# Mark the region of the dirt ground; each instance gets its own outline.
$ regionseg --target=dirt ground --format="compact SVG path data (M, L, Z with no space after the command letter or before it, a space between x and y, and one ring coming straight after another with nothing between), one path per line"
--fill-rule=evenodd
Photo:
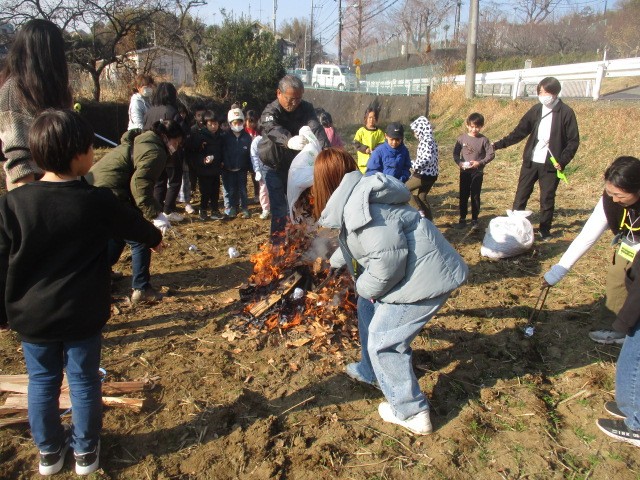
M631 479L640 477L638 450L626 444L616 443L598 431L594 420L604 416L603 403L613 399L615 362L620 347L595 345L587 337L587 331L602 325L597 318L604 288L602 271L610 257L609 238L603 239L550 294L533 336L526 339L522 332L540 290L540 275L555 262L582 226L602 189L596 178L588 190L574 182L559 188L555 238L547 243L536 242L531 252L513 259L494 262L479 256L484 228L474 234L449 228L457 219L457 173L447 160L432 196L436 224L470 265L470 281L456 292L414 342L414 367L431 404L434 434L421 438L380 420L376 409L383 398L378 390L352 382L343 372L345 364L359 358L357 342L299 345L306 328L269 332L241 329L239 287L253 271L249 257L267 237L269 221L258 219L259 207L252 205L252 219L199 223L194 216L175 226L167 251L152 258L152 283L166 292L166 298L156 305L132 306L128 303L130 263L125 255L117 266L126 276L114 286L113 316L104 332L103 365L110 380L155 379L156 388L143 394L146 403L141 413L105 408L100 471L93 478L132 479L338 478L371 479L438 478L442 479L591 478ZM0 429L0 479L37 478L37 454L26 425ZM485 176L481 221L484 226L511 205L519 165L518 161L491 163ZM13 333L0 335L0 374L25 373L19 343ZM58 478L75 478L70 459ZM236 247L241 256L230 260L227 248ZM530 207L537 212L536 189Z

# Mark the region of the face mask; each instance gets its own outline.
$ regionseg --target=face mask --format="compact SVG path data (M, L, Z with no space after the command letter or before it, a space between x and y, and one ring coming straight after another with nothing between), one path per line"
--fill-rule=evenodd
M143 96L146 97L151 97L153 93L153 89L150 87L144 87L142 93Z
M237 132L237 133L241 132L244 128L244 126L242 125L234 125L230 127L233 132Z
M538 97L540 102L545 106L548 106L553 103L555 99L553 96L549 95L543 95L545 96L540 96Z

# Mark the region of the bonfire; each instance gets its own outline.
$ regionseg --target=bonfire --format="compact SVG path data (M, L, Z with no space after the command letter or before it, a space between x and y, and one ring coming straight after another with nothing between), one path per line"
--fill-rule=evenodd
M253 273L240 289L240 297L245 305L239 326L263 333L275 331L299 338L293 343L297 346L312 342L312 348L318 350L332 350L350 345L357 340L357 329L355 297L352 278L343 270L330 269L327 257L335 247L335 240L319 234L316 228L304 224L288 225L285 234L286 241L280 245L264 244L250 259L254 266Z

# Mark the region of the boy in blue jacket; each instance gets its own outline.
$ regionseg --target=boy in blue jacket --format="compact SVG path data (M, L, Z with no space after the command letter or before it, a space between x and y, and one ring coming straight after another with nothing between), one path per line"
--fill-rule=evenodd
M410 177L411 158L407 148L404 144L404 130L403 125L397 122L392 122L387 126L385 137L386 142L374 150L371 155L367 164L366 176L372 175L379 172L392 176L405 183Z

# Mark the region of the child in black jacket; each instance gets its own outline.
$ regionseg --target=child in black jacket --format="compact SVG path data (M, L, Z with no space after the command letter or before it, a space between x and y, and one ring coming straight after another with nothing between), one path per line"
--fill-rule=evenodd
M195 169L200 187L201 199L199 217L203 222L208 219L219 220L224 218L219 211L219 204L220 178L222 162L222 139L219 133L219 119L214 112L209 110L204 112L202 126L197 125L193 127L190 142L190 155L192 165ZM208 209L212 211L208 217Z
M43 475L51 475L61 470L69 445L74 449L76 474L85 475L98 469L102 410L100 367L101 330L110 316L110 270L107 247L110 238L129 238L160 250L162 234L136 210L120 202L108 189L93 187L77 179L88 172L93 162L93 132L89 124L73 111L46 110L33 122L29 136L29 145L33 160L45 173L42 179L11 191L0 199L0 323L8 320L9 326L19 334L29 377L28 394L29 421L33 438L40 451L39 472ZM64 367L71 392L72 426L63 428L58 409Z

